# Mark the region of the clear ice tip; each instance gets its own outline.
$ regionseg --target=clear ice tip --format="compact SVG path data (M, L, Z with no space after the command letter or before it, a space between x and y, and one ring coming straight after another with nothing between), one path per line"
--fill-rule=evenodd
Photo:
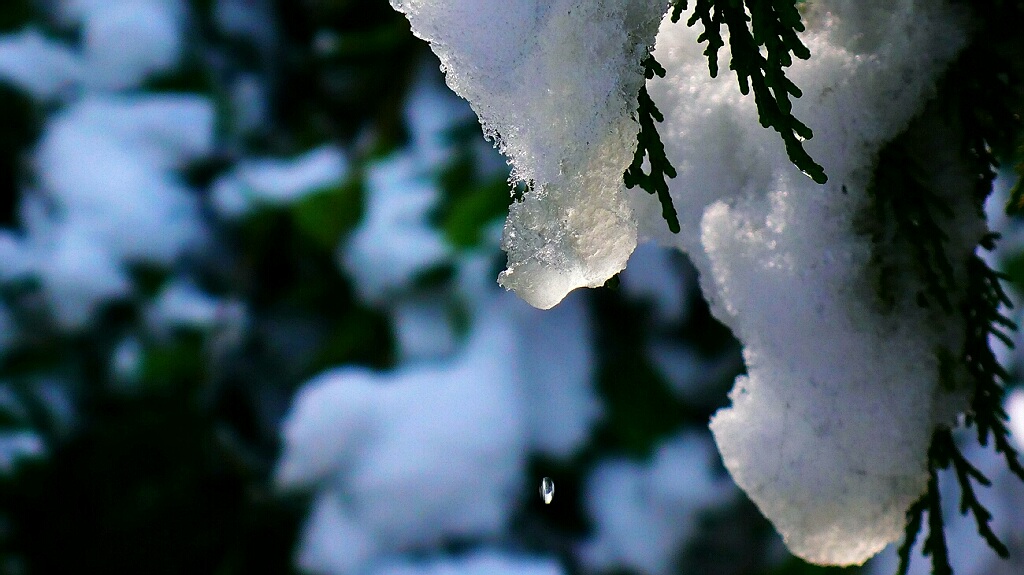
M539 491L545 504L550 504L553 498L555 488L552 480L547 477L543 477Z

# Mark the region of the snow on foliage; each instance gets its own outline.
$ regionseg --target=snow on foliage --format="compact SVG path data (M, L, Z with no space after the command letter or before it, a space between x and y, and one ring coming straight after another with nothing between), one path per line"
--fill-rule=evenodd
M221 176L213 183L211 191L212 201L219 214L226 218L236 218L246 215L255 207L288 205L341 182L347 174L347 160L341 149L329 145L317 148L295 158L286 160L271 158L248 158L239 162L231 172Z
M136 262L168 266L205 236L197 199L176 172L187 164L209 154L213 148L214 110L212 102L204 97L172 94L139 96L118 93L174 66L179 56L182 6L178 0L69 0L59 5L63 25L82 25L82 40L77 49L45 38L31 29L0 37L0 74L40 99L64 98L64 107L49 118L32 157L38 187L25 195L18 210L24 234L2 231L2 251L10 257L4 279L37 277L51 306L55 322L66 331L85 328L97 306L107 300L127 296L132 290L125 265Z
M922 287L904 279L892 310L879 302L871 241L858 227L857 217L871 209L868 190L874 161L882 145L904 130L965 38L962 16L940 3L907 1L898 3L814 3L808 10L809 31L803 38L814 56L793 66L790 77L805 91L794 112L816 130L807 151L826 168L831 184L821 188L793 168L773 134L759 128L752 99L741 97L727 77L707 82L696 30L665 24L655 54L670 72L664 80L652 82L652 94L667 117L663 136L668 156L679 168L679 177L669 184L684 228L672 242L692 255L714 312L743 342L748 375L737 379L732 395L733 407L718 412L711 425L728 470L784 537L791 551L812 563L858 564L902 536L906 509L924 492L927 476L927 450L935 424L948 423L960 404L940 391L939 350L962 350L964 327L959 320L937 324L932 313L917 306L914 296ZM947 247L960 281L965 277L964 263L984 234L984 224L969 204L971 184L963 166L942 147L950 136L932 126L922 147L940 165L954 166L949 173L933 174L957 217ZM654 229L660 209L647 197L634 194L641 221Z
M21 32L0 36L0 77L21 88L40 99L50 99L58 96L61 92L78 84L83 78L84 65L77 53L66 45L49 39L36 29L27 29Z
M539 451L562 457L571 455L585 440L599 412L590 385L592 356L587 335L558 349L563 361L552 362L549 343L569 332L586 334L587 319L583 305L569 305L554 316L546 317L501 293L494 293L474 311L474 325L461 349L448 358L420 359L384 373L351 366L328 371L308 382L299 392L282 428L285 446L275 477L282 488L313 488L319 490L301 539L297 563L311 572L337 574L357 572L394 553L431 547L454 538L490 539L502 533L522 493L527 452Z
M45 129L35 154L40 190L26 199L20 210L27 233L22 239L12 236L12 249L22 253L26 261L21 274L38 276L55 311L55 320L67 330L85 327L96 305L107 299L124 296L131 290L124 264L142 262L169 266L185 250L198 244L204 234L196 198L173 172L186 162L208 153L212 146L213 112L211 103L205 98L167 95L129 98L105 97L85 98L54 116ZM90 150L88 155L77 154L77 150Z
M512 205L502 244L510 259L499 281L538 308L550 308L577 286L599 286L623 268L636 243L636 225L626 198L621 175L632 160L637 127L630 117L643 78L639 62L653 38L666 4L662 1L574 0L459 1L392 0L392 5L409 17L414 34L430 42L446 71L449 87L469 101L482 122L486 134L513 162L512 178L530 186L522 201Z
M977 529L974 519L960 515L958 482L953 469L942 470L939 477L942 493L949 495L943 499L945 533L951 549L950 562L956 575L1007 575L1021 573L1024 568L1024 527L1020 520L1021 503L1024 499L1024 485L1006 466L1002 456L989 447L979 446L968 433L960 437L964 456L993 482L990 487L981 487L975 491L980 501L992 514L991 526L995 534L1008 545L1011 554L1005 559L993 554L985 540L977 536ZM1008 422L1017 450L1024 447L1024 391L1017 389L1007 394L1005 408L1010 418ZM868 564L867 574L872 575L890 575L895 572L898 561L896 550L893 545ZM908 575L929 575L932 571L929 562L911 560ZM912 552L915 557L921 556L923 542L920 537Z
M314 572L345 573L329 563L343 558L352 569L380 554L442 543L445 537L479 537L500 533L515 503L516 490L524 465L524 425L511 357L504 351L515 345L515 334L503 317L481 318L461 353L448 362L424 363L387 373L374 373L357 367L341 368L317 377L300 391L284 427L285 451L278 466L277 481L283 488L324 483L331 487L322 493L303 537L298 563ZM323 551L326 537L339 538L330 545L349 545L347 552ZM341 532L329 525L349 525Z
M64 0L61 4L62 16L68 24L75 23L81 25L83 57L92 71L85 79L95 88L117 90L132 87L144 78L169 68L177 62L182 48L181 23L184 7L181 0Z
M949 422L966 398L939 389L941 354L963 348L963 321L941 321L914 301L923 286L900 277L890 308L879 300L874 245L857 218L872 209L869 185L881 146L906 129L935 88L936 80L966 41L968 17L945 2L819 0L801 5L808 28L801 38L813 56L794 64L786 74L805 92L793 111L816 132L805 148L827 170L829 185L817 186L793 167L775 133L760 128L753 97L742 97L729 73L710 81L698 27L663 20L654 53L669 75L649 82L650 93L667 119L660 129L668 156L680 174L669 183L683 231L669 235L657 199L640 191L624 192L621 177L634 148L637 126L630 118L643 77L638 63L655 40L654 22L665 13L667 2L534 2L391 0L409 18L415 34L430 42L454 91L469 100L488 135L511 160L513 179L527 182L531 189L511 208L503 243L510 260L499 281L539 308L552 307L572 288L599 285L622 268L638 239L652 238L688 252L699 270L704 293L714 312L743 342L748 375L737 379L730 407L716 415L711 426L728 470L782 534L790 550L812 563L857 565L902 535L905 509L925 491L927 448L936 424ZM953 136L934 118L919 121L916 151L949 167L927 175L956 215L946 245L958 284L964 285L964 263L985 231L984 221L969 204L971 181L963 164L941 145Z
M449 254L450 249L444 242L440 233L428 224L427 217L438 201L438 188L420 171L421 165L416 157L403 151L369 165L366 176L367 192L365 217L341 248L339 256L343 268L353 278L356 291L362 301L378 305L385 303L410 285L415 276L443 262Z
M391 564L372 571L372 575L561 575L565 572L556 561L530 556L519 556L504 554L489 550L481 550L462 557L426 562L413 562L409 561Z
M714 465L717 458L709 438L694 432L686 432L663 443L655 453L653 461L646 465L626 460L605 461L595 468L588 481L586 503L595 524L596 535L581 550L582 559L590 568L602 571L616 571L622 569L654 575L666 575L674 572L686 544L697 530L701 513L729 503L736 493L734 486Z

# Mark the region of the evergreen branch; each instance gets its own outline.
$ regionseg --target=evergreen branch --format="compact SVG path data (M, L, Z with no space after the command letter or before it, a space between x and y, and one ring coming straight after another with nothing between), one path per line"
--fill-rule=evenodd
M1010 470L1024 482L1024 466L1020 463L1019 455L1009 439L1008 416L1002 406L1006 391L1001 382L1008 378L1008 374L996 359L989 343L989 335L1010 339L994 326L999 325L1016 330L1015 324L999 312L1000 305L1009 305L1009 300L1001 285L1002 275L991 269L979 256L972 256L968 266L969 287L964 305L967 319L968 335L965 345L965 356L968 370L975 382L975 392L972 400L968 423L976 426L978 440L981 445L987 445L991 434L994 449L1003 455Z
M670 4L671 8L671 22L675 23L679 21L680 18L683 11L686 10L688 4L687 0L671 0Z
M907 523L905 529L904 539L897 552L899 560L896 575L907 575L910 563L910 555L922 525L923 515L927 508L927 494L923 496L908 509L907 514Z
M924 542L923 549L923 555L932 557L933 575L954 575L949 560L948 548L946 544L940 494L938 480L936 451L935 447L937 442L933 438L932 447L930 451L929 479L926 493L924 499L928 514L928 524L929 532Z
M1017 149L1017 156L1019 160L1014 167L1017 177L1015 184L1011 188L1009 195L1009 199L1006 206L1006 213L1013 215L1018 214L1024 211L1024 143Z
M721 33L721 25L723 21L721 5L715 0L697 0L694 10L694 14L687 20L687 26L692 27L699 19L704 30L697 38L698 43L706 42L707 46L703 54L708 58L709 72L712 79L718 76L718 51L725 45ZM683 2L684 10L687 2Z
M813 137L812 130L793 115L790 97L799 98L802 94L798 87L785 76L784 69L792 65L793 58L808 59L811 53L800 40L797 33L805 30L795 0L697 0L693 13L686 23L689 27L700 21L704 30L697 41L708 43L704 53L708 60L710 76L716 77L718 72L718 52L725 44L720 30L723 23L728 27L731 56L730 68L736 73L741 93L747 95L753 89L760 122L764 128L773 128L782 138L788 155L793 164L819 184L827 182L824 168L815 162L805 150L802 142ZM673 5L673 22L688 4L677 0Z
M649 193L656 194L662 207L662 215L671 231L676 234L681 230L678 216L670 195L666 178L675 178L677 173L665 153L664 147L655 123L664 121L664 117L650 96L644 85L638 94L638 109L637 114L640 127L637 138L638 144L631 164L624 173L624 184L630 189L638 185ZM642 62L645 69L645 77L650 80L655 76L664 77L666 72L651 53ZM645 155L648 160L651 173L644 173L643 166Z
M892 246L891 251L898 251L900 243L907 243L915 258L916 266L915 270L926 286L926 292L918 294L918 303L925 308L932 299L948 314L955 310L949 295L954 291L955 273L945 247L949 237L937 218L951 220L954 216L952 209L928 186L926 169L911 151L908 132L884 146L881 151L868 192L874 205L877 222L872 239L876 245ZM881 255L875 255L876 266L885 267ZM881 293L883 301L892 301L893 293ZM894 227L890 232L884 222L892 220ZM893 288L888 285L882 285L883 292Z
M962 52L951 72L953 92L959 96L960 109L954 112L963 119L968 133L969 150L979 167L987 167L985 178L979 178L977 196L980 211L984 200L990 192L999 158L1010 162L1017 175L1004 210L1010 215L1020 215L1024 210L1024 62L1020 57L1024 44L1020 30L1020 22L1024 21L1024 2L1000 0L957 0L974 11L983 28L975 32L975 41Z
M946 429L940 429L932 440L938 444L938 448L944 451L948 462L952 463L961 491L960 513L965 516L969 512L974 516L978 531L992 549L1001 557L1006 558L1009 554L1008 548L999 539L991 528L990 523L993 515L981 503L977 498L972 482L976 481L983 486L987 487L991 486L991 481L967 460L960 451L953 440L950 430Z
M963 51L942 81L939 115L961 132L960 151L975 179L971 193L977 217L984 217L984 203L992 189L999 158L1015 158L1019 177L1024 174L1024 66L1018 56L1024 48L1018 25L1024 15L1024 1L978 0L970 3L983 25L968 48ZM994 337L1013 347L1007 331L1017 327L999 311L1002 306L1012 307L1001 283L1005 276L994 271L980 258L970 253L964 276L967 280L960 310L965 320L966 336L962 358L974 388L966 423L977 427L977 441L984 447L991 436L994 449L1003 455L1008 468L1024 481L1024 467L1008 436L1007 415L1003 408L1007 372L997 361L990 345ZM961 489L960 512L973 514L979 534L999 555L1006 557L1007 549L991 529L991 514L977 499L974 482L988 486L989 480L965 458L956 446L948 429L937 430L929 452L929 481L927 494L909 510L904 543L900 550L899 574L906 574L910 552L921 525L923 511L929 512L929 536L924 549L933 557L933 574L951 574L945 541L941 534L943 528L936 470L952 466ZM938 295L936 278L950 278L948 270L937 264L949 261L944 251L945 236L934 223L937 215L948 215L948 208L930 200L926 186L877 185L901 181L896 178L884 181L883 156L873 182L873 199L880 211L881 192L892 190L909 193L918 209L913 218L897 222L897 233L918 235L916 253L920 267L936 271L923 274L933 295ZM1006 211L1024 210L1024 191L1018 178ZM908 156L906 183L928 181L919 177L921 167ZM978 244L988 250L994 250L998 234L986 234ZM876 226L873 239L888 239ZM889 199L888 203L897 216L901 210ZM891 162L898 171L902 161Z

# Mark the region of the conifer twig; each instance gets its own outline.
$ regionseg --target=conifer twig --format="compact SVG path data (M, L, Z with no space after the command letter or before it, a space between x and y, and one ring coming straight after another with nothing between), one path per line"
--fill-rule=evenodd
M813 160L804 148L802 142L813 137L812 130L793 115L791 97L799 98L802 94L798 87L785 76L784 69L793 64L793 58L808 59L811 53L796 35L805 29L795 0L697 0L687 25L692 26L699 21L704 29L697 42L707 42L704 53L708 60L710 76L716 77L718 73L718 52L724 45L721 28L724 23L728 29L731 54L730 69L736 73L741 93L747 96L752 88L761 126L773 129L782 137L788 155L793 164L819 184L828 181L824 168ZM672 0L672 20L676 22L689 3L684 0Z
M638 185L649 193L656 194L662 207L662 215L671 231L677 234L680 230L678 215L669 193L666 177L675 178L677 173L665 154L664 146L657 130L656 122L664 122L664 117L650 96L645 85L639 91L637 117L640 127L637 138L638 142L632 163L624 172L624 184L630 189ZM664 77L666 72L651 53L642 61L646 79L651 79L655 76ZM649 161L650 173L644 173L643 166L645 156Z

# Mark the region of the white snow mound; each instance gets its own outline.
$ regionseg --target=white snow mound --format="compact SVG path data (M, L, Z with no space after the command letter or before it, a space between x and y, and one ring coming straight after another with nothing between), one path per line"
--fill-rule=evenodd
M392 6L408 16L415 34L431 43L452 90L469 101L484 127L485 133L512 162L512 180L526 183L530 189L510 209L502 244L508 255L508 264L498 281L535 307L546 309L558 303L572 288L599 286L623 268L636 243L636 224L625 196L622 175L632 160L638 126L631 117L643 79L640 62L654 39L658 23L668 7L665 0L392 0Z

